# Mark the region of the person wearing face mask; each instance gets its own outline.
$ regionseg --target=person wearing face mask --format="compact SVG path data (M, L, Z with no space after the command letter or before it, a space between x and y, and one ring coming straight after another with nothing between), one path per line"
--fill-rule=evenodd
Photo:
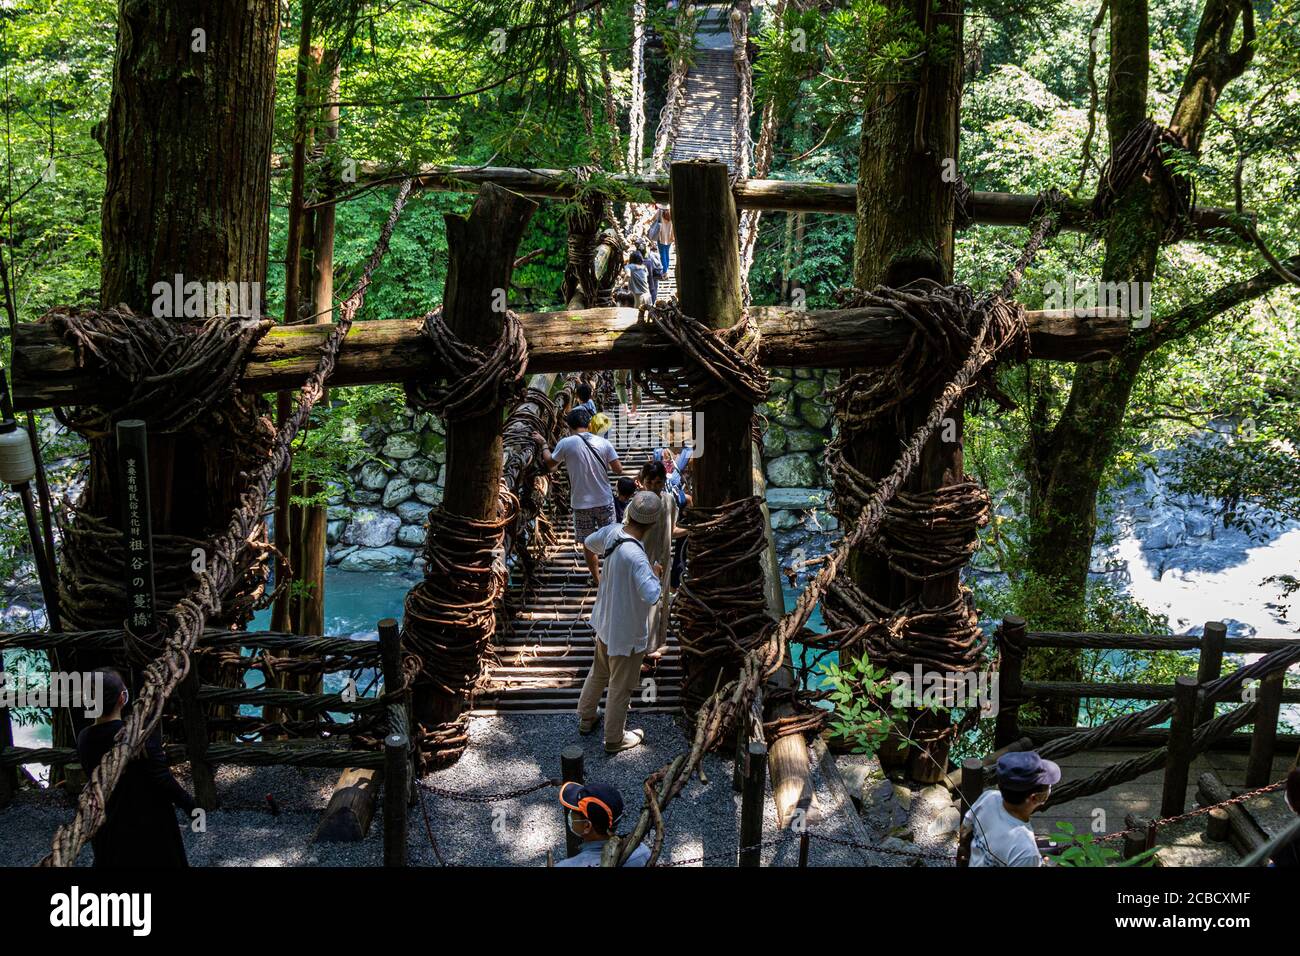
M1058 764L1041 758L1035 751L1009 753L999 757L996 765L998 790L985 792L973 804L963 820L960 833L959 861L968 853L970 867L1037 867L1045 864L1030 822L1031 815L1042 807L1050 796L1052 785L1060 781L1061 773Z
M580 851L574 856L557 862L556 867L599 867L605 843L615 834L624 806L620 793L612 786L604 784L583 784L567 781L560 788L559 801L568 811L568 829L583 840ZM643 843L635 849L623 865L627 867L645 867L651 853Z

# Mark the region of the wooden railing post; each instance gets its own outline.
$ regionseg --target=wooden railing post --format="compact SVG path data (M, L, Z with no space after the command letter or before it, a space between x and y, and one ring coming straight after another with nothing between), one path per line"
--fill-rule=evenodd
M404 867L408 865L408 811L406 795L409 789L411 780L410 771L409 735L393 731L385 739L384 832L384 864L388 867Z
M1255 716L1245 782L1248 788L1260 787L1270 782L1276 742L1279 716L1286 669L1281 667L1263 678L1257 691Z
M1227 630L1225 623L1211 620L1204 625L1196 680L1203 686L1221 677ZM1214 704L1210 702L1203 702L1198 710L1197 723L1204 723L1214 717Z
M1175 816L1184 812L1191 763L1193 758L1192 739L1196 724L1201 695L1198 682L1192 677L1181 676L1175 679L1174 694L1174 709L1170 724L1170 733L1164 775L1161 809L1161 817Z
M0 808L5 808L18 790L19 776L19 766L0 765ZM0 752L13 746L13 737L8 708L0 706ZM0 655L0 672L3 668L2 654Z
M757 867L761 865L761 846L766 788L767 748L763 742L750 742L746 749L746 764L742 800L739 842L740 849L738 863L742 867Z
M1010 615L1004 618L999 629L1001 654L998 681L998 711L995 721L995 747L1001 748L1020 739L1019 714L1022 692L1022 670L1025 651L1026 622L1022 617Z
M403 684L401 633L398 621L392 618L384 618L377 622L380 646L380 662L385 694L396 692ZM390 732L409 734L411 715L408 696L406 701L394 701L389 704ZM408 762L411 766L409 777L411 782L406 798L407 805L415 804L414 750L408 754Z
M959 790L963 816L982 794L984 787L984 765L982 759L975 757L968 757L963 761L961 780Z
M564 749L561 755L561 782L585 783L584 754L583 748L575 744ZM564 819L567 857L572 858L581 850L582 838L572 832L568 825L567 815L568 811L562 808Z

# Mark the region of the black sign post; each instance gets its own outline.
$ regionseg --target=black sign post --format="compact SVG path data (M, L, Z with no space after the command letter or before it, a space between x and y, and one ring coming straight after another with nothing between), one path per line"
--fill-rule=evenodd
M156 631L155 600L148 472L147 428L144 421L131 419L118 422L116 428L120 488L123 502L124 558L124 579L127 601L126 629L135 637L149 637Z

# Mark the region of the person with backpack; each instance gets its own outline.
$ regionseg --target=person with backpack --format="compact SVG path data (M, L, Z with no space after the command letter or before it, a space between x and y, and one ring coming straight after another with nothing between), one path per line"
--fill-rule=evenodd
M643 258L648 278L649 296L649 301L652 307L658 302L658 287L664 273L659 257L647 254L645 243L638 242L636 248L637 253Z
M609 471L621 476L623 467L614 445L604 438L590 433L591 413L581 405L569 411L566 421L572 433L559 441L553 450L547 447L544 436L535 430L532 436L540 449L543 473L551 473L563 463L568 474L576 545L582 550L582 543L590 534L615 522L614 498L609 479ZM599 574L596 559L585 551L593 585L597 583Z
M647 648L650 613L660 600L663 565L648 558L644 544L645 535L661 520L662 501L657 493L640 490L628 504L624 525L612 524L589 535L583 542L589 565L599 560L598 593L589 619L595 635L595 660L585 679L578 703L579 733L585 735L594 731L600 716L597 703L608 688L604 725L605 753L614 754L637 747L644 741L644 731L626 729L626 719L632 693L639 687L641 666Z
M629 290L638 313L637 322L643 321L645 313L652 304L652 300L650 296L649 277L642 254L634 248L628 258L628 262L625 268L628 276Z

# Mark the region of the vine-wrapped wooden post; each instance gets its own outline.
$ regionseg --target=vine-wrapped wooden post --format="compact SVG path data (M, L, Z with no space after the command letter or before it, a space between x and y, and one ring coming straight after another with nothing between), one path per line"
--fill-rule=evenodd
M443 318L451 332L467 345L490 353L502 333L510 279L519 241L536 207L535 202L488 182L481 189L470 215L445 216L448 245L448 271L444 289ZM491 522L497 519L502 458L502 408L493 404L478 415L446 423L445 493L441 507L446 513L477 521ZM412 718L420 725L432 726L455 721L461 714L464 697L420 679L414 687Z
M584 758L584 751L580 746L574 745L564 749L561 755L561 783L568 782L585 783ZM567 824L567 809L562 808L564 816L567 857L571 858L578 854L581 848L582 840L578 835L574 834Z
M1277 737L1278 722L1286 668L1279 668L1262 679L1257 691L1256 706L1250 752L1245 781L1247 787L1252 788L1263 786L1270 781Z
M1223 659L1227 634L1227 628L1223 622L1211 621L1204 624L1196 681L1203 686L1221 677ZM1203 701L1197 714L1197 723L1202 723L1214 717L1214 703Z
M1164 774L1161 809L1161 816L1168 817L1180 814L1184 811L1191 763L1194 756L1192 749L1192 739L1195 729L1201 694L1198 682L1192 677L1181 676L1176 679L1174 689L1174 708L1171 720L1167 756Z
M768 752L765 743L754 741L746 746L746 763L742 798L738 862L740 867L757 867L761 865L761 848L767 775L767 764Z
M673 162L670 172L673 217L677 247L676 274L681 311L714 330L728 329L740 319L742 310L738 219L726 164L714 161ZM740 398L729 394L695 410L701 433L695 436L702 449L691 463L695 479L695 506L704 512L752 496L751 448L753 408ZM730 671L719 676L720 665L716 657L704 662L685 652L683 694L688 711L693 712L714 688L734 674L734 659ZM749 573L761 574L760 564L746 562L732 576L738 589L754 587Z
M1013 743L1020 738L1018 715L1022 692L1022 669L1025 649L1026 623L1022 617L1010 615L1004 618L999 629L1001 653L998 680L998 712L995 719L995 747L1001 748Z

